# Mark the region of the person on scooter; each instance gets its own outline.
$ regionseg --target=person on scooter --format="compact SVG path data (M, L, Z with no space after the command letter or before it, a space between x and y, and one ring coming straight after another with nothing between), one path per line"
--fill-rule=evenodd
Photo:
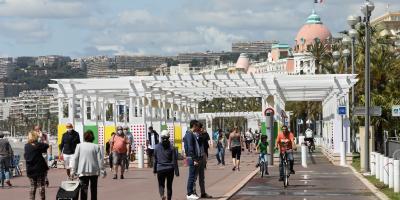
M310 128L307 128L306 132L305 130L305 141L308 147L309 151L314 150L315 148L313 133L313 132Z

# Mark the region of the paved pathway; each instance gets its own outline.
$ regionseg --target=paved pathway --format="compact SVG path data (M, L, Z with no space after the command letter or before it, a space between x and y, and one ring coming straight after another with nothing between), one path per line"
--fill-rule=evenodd
M139 169L133 168L127 173L124 180L112 180L112 176L108 170L108 176L104 179L99 178L98 196L100 200L155 200L159 199L157 182L156 178L153 174L151 169ZM243 160L240 172L232 172L230 152L226 154L227 167L217 166L215 158L209 160L208 168L206 171L206 189L209 194L217 198L222 197L236 186L242 180L250 174L255 168L256 154L251 154L243 153ZM29 185L28 178L24 176L12 179L14 187L10 188L0 189L0 200L13 199L19 200L28 199ZM55 199L56 193L62 180L66 179L65 171L62 169L53 169L49 171L50 187L46 189L47 199ZM181 176L174 179L173 192L174 190L173 199L178 200L182 200L186 198L186 185L188 172L187 167L180 167Z
M286 200L315 200L319 199L336 200L375 200L377 199L356 176L352 173L351 169L332 165L321 153L315 153L308 159L308 168L302 168L300 164L300 154L296 155L295 160L296 158L295 166L296 174L290 177L290 186L284 190L283 183L278 181L279 176L278 167L276 166L270 168L271 175L263 178L257 175L249 182L231 199L234 200L259 200L263 199Z

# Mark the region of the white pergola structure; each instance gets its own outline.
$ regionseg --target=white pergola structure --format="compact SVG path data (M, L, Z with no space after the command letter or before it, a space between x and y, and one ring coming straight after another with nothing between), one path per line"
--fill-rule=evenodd
M99 144L104 144L117 125L127 125L132 128L137 145L144 145L147 127L152 126L159 131L162 126L166 127L174 134L175 144L180 145L183 133L187 130L189 119L199 118L198 103L206 99L238 97L240 98L253 97L262 97L262 111L271 106L275 111L275 120L280 121L280 112L285 109L285 103L289 101L321 101L323 105L323 136L326 149L335 154L339 153L339 143L341 139L341 119L337 112L337 108L340 104L348 106L348 99L349 89L357 82L356 75L344 74L318 75L287 75L266 73L262 74L242 74L183 75L163 76L139 76L112 78L78 79L55 79L55 83L48 86L58 89L59 115L59 135L63 130L64 123L73 123L76 129L81 133L89 126L98 128ZM343 139L349 141L349 133Z

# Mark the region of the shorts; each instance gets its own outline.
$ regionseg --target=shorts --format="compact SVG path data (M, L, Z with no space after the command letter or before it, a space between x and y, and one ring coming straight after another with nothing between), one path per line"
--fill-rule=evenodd
M73 165L72 162L73 158L74 160L74 155L72 154L63 154L64 165L65 169L71 169Z
M240 160L241 152L241 146L236 146L238 147L232 147L232 158L237 158L235 159Z
M127 157L126 153L122 153L112 152L113 164L114 165L122 165L122 161L126 161Z

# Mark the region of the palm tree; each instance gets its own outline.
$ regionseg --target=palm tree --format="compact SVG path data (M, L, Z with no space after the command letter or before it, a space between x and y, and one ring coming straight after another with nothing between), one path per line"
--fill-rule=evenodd
M326 59L329 58L329 46L325 43L321 42L317 37L315 40L315 41L310 48L309 52L310 52L315 60L315 64L317 71L318 69L317 74L322 74L322 66L324 66L325 62L322 62Z

